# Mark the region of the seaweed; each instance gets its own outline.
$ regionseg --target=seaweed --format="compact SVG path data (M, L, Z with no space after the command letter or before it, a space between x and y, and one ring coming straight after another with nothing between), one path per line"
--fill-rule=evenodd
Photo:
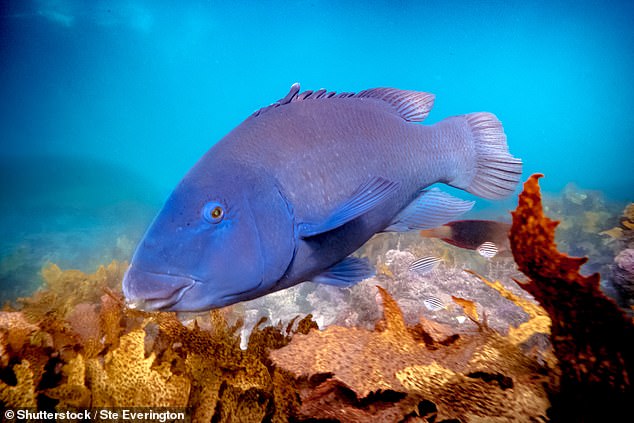
M612 419L624 419L632 413L628 411L628 404L634 396L631 379L634 373L634 324L614 302L602 293L599 286L600 278L598 272L585 277L578 272L587 259L570 257L558 251L555 242L555 229L559 223L544 216L538 182L541 175L532 175L524 185L524 191L520 194L518 207L513 213L513 223L510 234L512 252L519 269L531 279L521 286L532 294L549 315L552 322L550 338L561 370L561 389L552 396L553 406L552 417L562 421L587 421Z
M3 311L0 320L1 365L0 400L4 407L32 407L55 410L124 406L165 406L188 408L194 421L267 421L308 420L318 418L353 421L410 420L437 415L438 419L493 415L502 411L496 404L516 400L515 392L532 397L528 402L515 408L533 416L544 415L548 404L541 384L527 380L541 365L481 322L471 334L456 334L450 327L422 318L413 326L406 325L401 309L385 290L379 291L386 311L374 330L332 326L320 332L310 315L286 323L268 324L264 318L255 324L245 349L241 348L240 332L243 322L235 319L236 309L228 308L196 316L185 325L175 313L147 313L126 308L118 286L125 264L114 263L91 274L49 266L43 273L48 284L33 297L20 301L20 309ZM301 368L310 369L303 357L325 354L324 369L317 368L307 377L299 377L288 363L280 365L278 358L298 347L303 353L291 354ZM468 388L459 404L451 397L455 385ZM365 339L370 347L359 357L358 339ZM489 361L498 361L501 356L512 365L496 367ZM441 384L426 386L427 377ZM473 396L482 404L468 401L467 396ZM338 371L326 367L339 363ZM339 379L327 374L343 374Z
M312 389L301 392L302 405L300 411L304 418L315 417L313 413L318 412L320 418L337 418L341 421L355 422L384 420L389 414L391 421L400 421L411 415L419 415L418 406L424 401L432 404L437 420L458 419L462 421L511 421L519 415L524 420L545 418L549 403L541 378L536 377L543 368L536 360L523 354L515 343L479 322L477 331L449 337L429 345L419 339L433 339L432 335L424 332L423 325L408 327L396 302L383 288L378 287L384 306L384 317L373 330L332 326L322 331L312 331L306 335L295 335L288 346L270 352L273 362L300 378L319 381ZM473 309L469 301L462 299L461 304Z
M47 410L90 409L106 407L150 406L190 409L193 421L234 421L237 417L244 421L285 421L299 406L293 380L288 373L274 367L268 357L268 350L286 345L295 332L305 333L316 326L309 316L285 325L264 326L264 321L256 325L246 350L241 350L238 330L243 323L229 324L226 317L231 314L231 309L211 311L207 316L197 316L187 325L181 322L174 313L148 313L126 308L119 287L124 264L114 262L91 275L74 270L63 271L53 264L42 271L47 284L31 298L21 299L19 309L0 312L0 403L1 407L20 408L26 407Z

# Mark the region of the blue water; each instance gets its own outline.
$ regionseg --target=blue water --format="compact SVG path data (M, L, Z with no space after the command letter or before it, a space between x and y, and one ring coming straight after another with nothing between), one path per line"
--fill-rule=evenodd
M0 288L18 293L42 264L51 261L88 270L113 258L124 259L163 200L186 171L215 142L256 109L283 97L293 82L300 81L304 89L355 91L379 85L433 92L438 96L428 122L435 122L447 116L482 110L493 112L503 121L512 153L525 161L525 174L544 172L543 188L556 193L571 181L583 188L599 190L613 201L634 201L634 83L634 3L590 1L458 1L444 2L402 1L292 1L227 2L223 1L0 1L0 128L2 177L0 191Z

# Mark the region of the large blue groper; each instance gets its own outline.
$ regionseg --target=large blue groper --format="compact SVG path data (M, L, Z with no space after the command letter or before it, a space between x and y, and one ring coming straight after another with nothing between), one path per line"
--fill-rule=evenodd
M147 309L194 311L215 308L254 298L307 281L346 287L374 274L367 261L349 256L377 232L418 230L437 226L452 220L472 207L472 202L460 200L429 186L439 181L491 200L512 194L521 176L521 161L509 154L502 125L490 112L452 117L430 126L414 123L424 120L433 105L433 94L387 88L370 89L356 94L320 91L300 93L296 83L285 98L254 113L214 146L193 167L175 189L139 244L122 285L127 300Z

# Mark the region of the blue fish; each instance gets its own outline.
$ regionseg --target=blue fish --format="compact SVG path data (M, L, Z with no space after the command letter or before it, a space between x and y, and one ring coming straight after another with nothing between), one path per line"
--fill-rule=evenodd
M451 117L433 125L420 125L433 106L434 94L379 87L355 93L300 91L297 83L283 99L254 113L211 148L180 181L138 246L123 281L123 292L129 302L148 310L201 311L249 300L307 281L347 287L373 275L374 271L367 261L349 256L378 232L399 232L432 228L453 220L472 207L473 202L461 200L429 186L440 181L484 198L497 199L513 193L521 176L522 162L509 153L502 125L494 115L484 112Z

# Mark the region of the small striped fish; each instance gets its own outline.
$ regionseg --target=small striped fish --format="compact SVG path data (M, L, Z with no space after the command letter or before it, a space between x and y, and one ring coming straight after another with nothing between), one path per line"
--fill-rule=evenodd
M428 310L433 311L438 311L446 308L444 304L441 300L436 297L428 297L423 300L423 303Z
M484 243L477 247L476 251L483 257L487 259L491 259L492 258L498 253L498 249L496 245L492 242L484 242Z
M424 257L413 262L409 266L409 271L415 271L421 274L426 274L436 268L438 264L443 260L437 257L430 256L428 257Z

